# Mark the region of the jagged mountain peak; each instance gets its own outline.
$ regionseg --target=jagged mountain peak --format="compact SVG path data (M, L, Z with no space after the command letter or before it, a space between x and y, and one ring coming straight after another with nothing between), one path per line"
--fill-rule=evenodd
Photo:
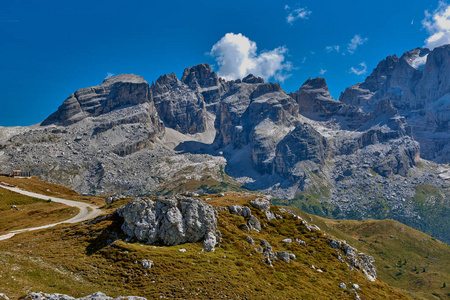
M242 82L245 83L253 84L264 83L264 79L260 77L257 77L252 74L250 74L248 75L242 79Z
M115 76L114 76L104 79L102 85L109 85L114 84L119 82L126 83L124 82L140 84L143 83L147 83L142 76L131 74L120 74Z
M450 162L450 155L448 144L450 138L449 125L450 119L447 106L439 104L450 94L450 45L444 45L431 50L424 48L416 48L406 52L399 58L395 55L389 56L378 64L369 77L363 82L348 88L341 94L339 100L344 103L359 107L367 112L373 111L379 102L387 98L391 100L393 105L413 128L414 137L421 145L423 158L441 162Z
M172 85L177 83L178 81L178 79L175 73L171 72L173 73L161 75L157 80L156 79L155 85L168 85L166 84Z
M88 117L95 117L104 114L121 107L145 103L151 101L150 88L149 84L140 76L129 74L122 74L104 80L101 85L80 89L70 95L54 113L41 123L42 126L53 124L62 125L69 125L80 121Z
M325 78L319 77L315 77L317 78L310 78L303 83L303 84L300 89L300 90L315 89L324 89L328 91L328 87Z
M203 63L192 67L189 67L185 69L182 76L181 81L190 87L194 89L199 88L207 88L211 87L216 86L221 82L219 78L214 71L212 71L210 65Z

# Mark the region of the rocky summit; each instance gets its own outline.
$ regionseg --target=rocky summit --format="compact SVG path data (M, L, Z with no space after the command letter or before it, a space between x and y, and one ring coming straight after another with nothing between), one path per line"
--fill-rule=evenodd
M449 234L441 220L435 218L428 207L444 213L449 209L449 195L448 166L427 161L448 162L448 80L449 45L432 50L416 49L406 53L400 58L392 56L382 61L365 82L348 88L337 101L331 97L324 78L309 79L294 93L287 94L278 83L267 82L251 74L241 79L227 81L221 78L205 63L185 69L180 81L174 73L161 76L151 85L138 75L120 75L106 79L100 85L79 90L69 96L56 111L41 123L27 127L0 127L0 163L3 173L18 169L25 170L46 180L68 186L83 194L122 194L126 196L165 194L188 190L200 192L227 190L230 186L264 191L275 196L280 203L293 205L311 212L337 218L394 218L448 241ZM433 191L422 196L422 190Z

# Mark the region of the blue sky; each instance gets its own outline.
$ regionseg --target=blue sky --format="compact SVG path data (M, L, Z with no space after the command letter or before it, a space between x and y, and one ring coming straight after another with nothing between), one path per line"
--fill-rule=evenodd
M447 4L437 1L399 0L357 1L233 1L97 1L9 0L0 3L0 126L32 125L41 121L54 111L74 90L100 84L108 74L134 73L142 76L150 83L163 74L174 72L180 78L184 68L206 62L223 77L231 78L249 72L258 73L271 81L278 81L287 92L294 92L310 77L324 76L335 99L347 87L364 80L382 59L389 55L397 54L426 45L434 46L450 41L450 9L446 12Z

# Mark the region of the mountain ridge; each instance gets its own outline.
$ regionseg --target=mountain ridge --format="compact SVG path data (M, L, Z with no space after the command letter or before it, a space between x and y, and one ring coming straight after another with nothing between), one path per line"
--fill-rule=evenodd
M422 204L413 201L418 186L426 186L437 190L439 202L426 197L425 204L448 209L449 183L440 170L446 166L419 160L420 146L414 139L415 133L408 120L394 104L399 102L397 98L374 99L370 109L334 100L329 93L324 78L308 79L297 92L288 94L276 83L267 82L251 74L242 79L226 81L218 77L207 64L185 68L180 81L174 73L161 76L151 86L141 77L134 75L120 75L107 79L98 86L79 90L66 99L57 111L39 125L26 128L2 128L0 136L1 153L0 158L2 169L22 169L29 170L47 180L67 185L84 194L124 193L130 195L143 195L171 193L190 182L199 183L193 189L208 189L208 183L226 190L230 185L268 192L282 199L302 203L301 195L313 195L321 210L332 210L332 216L339 218L394 217L414 227L417 218L425 218L425 225L438 222L418 211ZM403 60L393 57L381 65L395 64L403 61L416 71L411 65L421 54L417 49L409 55L402 56ZM450 240L447 232L439 238Z

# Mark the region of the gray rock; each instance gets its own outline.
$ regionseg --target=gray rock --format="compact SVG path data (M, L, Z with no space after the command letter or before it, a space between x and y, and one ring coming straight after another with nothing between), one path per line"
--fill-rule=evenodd
M36 300L75 300L75 298L67 295L61 294L56 294L58 293L52 294L43 293L41 292L37 293L35 292L31 292L33 293L29 293L25 298L25 299ZM113 298L108 298L111 299Z
M259 221L255 216L251 215L248 221L248 224L251 229L256 231L259 232L261 231L261 225Z
M250 231L249 225L248 227L246 224L243 224L239 226L239 228L249 233Z
M211 232L208 232L206 236L204 241L203 244L204 249L208 252L214 252L215 250L214 246L215 247L217 243L217 240L215 234Z
M105 198L105 204L110 205L113 203L118 201L124 198L122 195L113 195L115 196L110 196Z
M264 261L264 262L270 266L270 267L274 267L273 266L271 259L268 257L266 257Z
M286 251L276 252L278 258L286 263L290 263L290 256L289 252Z
M149 260L143 260L141 263L142 267L145 269L153 268L151 267L154 265L153 261Z
M276 216L273 212L269 211L265 211L265 212L266 217L269 221L272 220L276 219Z
M290 238L286 238L281 241L284 243L292 243L292 239Z
M263 238L261 241L260 239L260 245L263 247L267 247L271 245L265 240Z
M161 243L165 245L176 245L191 242L196 242L209 237L208 244L211 239L211 233L217 231L217 221L213 207L200 199L177 196L170 197L158 197L156 201L138 198L117 209L116 213L125 219L121 229L128 235L136 238L140 241L150 244Z
M296 238L295 237L295 242L296 242L303 246L306 246L306 242L303 241L303 240Z
M331 247L335 249L338 248L336 249L340 249L341 247L341 243L342 245L341 241L336 240L331 238L329 238L328 242Z
M266 199L256 198L258 199L252 200L249 203L254 207L263 211L268 211L270 208L270 201Z
M229 206L229 212L232 214L244 217L246 218L251 216L251 212L250 208L246 207L246 206L232 205L233 206Z
M5 294L1 293L0 294L0 299L5 300L9 300L9 299Z
M248 236L247 235L246 240L249 244L254 245L255 243L252 237Z
M344 283L340 283L339 286L339 288L343 289L347 289L346 284Z

